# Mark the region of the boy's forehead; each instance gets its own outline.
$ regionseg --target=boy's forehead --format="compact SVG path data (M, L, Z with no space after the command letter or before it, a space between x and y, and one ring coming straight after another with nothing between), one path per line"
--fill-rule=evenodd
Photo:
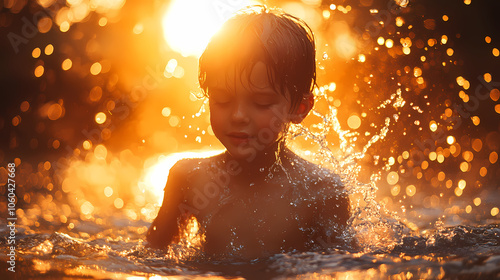
M234 65L228 67L216 69L207 80L208 87L225 88L232 85L237 82L246 87L259 88L265 89L269 88L274 89L272 76L272 70L269 69L265 63L261 61L257 61L250 67L238 67Z

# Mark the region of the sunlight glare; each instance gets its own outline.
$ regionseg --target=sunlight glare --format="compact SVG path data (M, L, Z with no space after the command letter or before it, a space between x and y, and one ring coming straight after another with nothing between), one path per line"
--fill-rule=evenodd
M200 56L212 36L233 13L242 8L259 2L246 0L239 1L221 0L175 0L170 5L164 17L162 22L164 37L170 47L175 51L186 57L189 56Z
M182 159L189 158L204 158L208 157L213 156L222 152L221 150L211 150L209 151L200 152L190 151L170 154L166 156L161 155L157 158L156 162L146 169L145 175L142 181L147 185L155 197L157 197L157 202L161 205L163 198L163 190L167 181L168 176L170 168L178 161Z

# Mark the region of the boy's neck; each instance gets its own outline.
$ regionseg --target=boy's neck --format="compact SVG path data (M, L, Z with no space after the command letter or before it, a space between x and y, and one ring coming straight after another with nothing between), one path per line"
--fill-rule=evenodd
M247 178L251 181L259 181L264 180L267 176L271 170L270 170L274 165L282 163L286 154L290 151L285 147L284 143L279 142L274 145L268 147L264 150L257 153L253 158L243 159L237 159L233 157L226 151L226 162L236 162L237 164L235 170L239 169L242 171L234 175L241 178Z

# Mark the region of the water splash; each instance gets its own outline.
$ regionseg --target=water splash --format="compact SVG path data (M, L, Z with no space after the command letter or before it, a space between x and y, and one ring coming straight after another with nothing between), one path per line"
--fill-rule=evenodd
M390 250L400 243L403 236L411 231L396 214L389 211L376 200L377 184L381 177L380 172L372 174L368 183L360 182L359 173L362 167L358 162L364 158L369 148L375 143L384 139L388 133L391 122L390 117L385 118L383 126L361 147L357 140L358 133L342 128L337 116L337 108L329 101L331 100L325 91L316 90L316 103L324 102L328 105L325 113L314 109L312 113L323 121L312 125L314 131L301 124L295 125L291 128L288 143L299 137L312 139L317 144L316 151L312 156L313 160L323 166L331 168L335 173L340 174L351 201L352 211L349 223L349 230L344 236L347 240L354 239L363 251L367 252L379 250L386 251ZM391 104L396 110L406 105L399 88L389 99L381 102L380 109ZM338 147L329 142L327 138L333 134L337 135L340 140ZM395 117L394 122L399 118Z

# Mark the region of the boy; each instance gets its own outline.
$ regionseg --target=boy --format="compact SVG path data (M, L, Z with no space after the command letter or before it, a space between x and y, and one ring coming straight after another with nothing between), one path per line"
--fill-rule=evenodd
M227 149L224 153L210 158L200 159L187 159L177 162L170 170L162 207L147 234L147 240L153 247L166 247L172 242L179 241L180 228L191 217L195 217L205 235L204 252L214 256L231 256L245 258L255 258L295 250L324 249L343 232L350 214L349 201L338 176L299 157L285 146L285 136L290 123L300 123L310 111L314 101L312 92L316 78L314 37L309 27L301 20L278 10L271 10L263 6L255 6L246 9L226 22L221 29L211 40L200 59L199 74L200 85L209 99L211 125L215 135Z

